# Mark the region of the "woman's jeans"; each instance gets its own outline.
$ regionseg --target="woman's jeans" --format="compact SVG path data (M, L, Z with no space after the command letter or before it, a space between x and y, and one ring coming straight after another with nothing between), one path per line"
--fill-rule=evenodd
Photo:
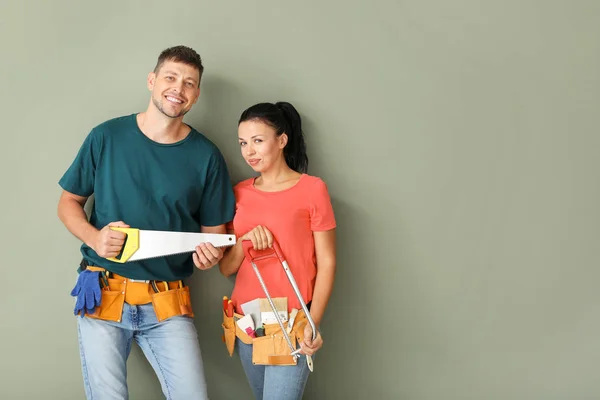
M306 356L302 355L298 358L296 366L276 366L254 365L252 362L252 345L245 344L237 337L236 344L247 379L257 400L301 400L310 371L307 365Z

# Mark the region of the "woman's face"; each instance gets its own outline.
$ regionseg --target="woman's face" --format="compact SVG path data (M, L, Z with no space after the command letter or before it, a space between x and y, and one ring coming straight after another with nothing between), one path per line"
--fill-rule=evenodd
M275 129L263 122L258 120L248 120L239 124L238 130L239 142L242 155L248 164L252 167L254 171L261 173L283 161L283 149L287 142L287 136L285 133L277 137Z

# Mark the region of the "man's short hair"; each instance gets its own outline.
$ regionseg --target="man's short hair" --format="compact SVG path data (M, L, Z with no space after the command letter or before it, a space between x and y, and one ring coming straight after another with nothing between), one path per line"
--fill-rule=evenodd
M196 68L199 72L199 77L201 77L204 69L200 55L193 49L186 46L181 45L177 46L171 47L162 51L159 56L154 71L156 74L164 62L167 61L181 62Z

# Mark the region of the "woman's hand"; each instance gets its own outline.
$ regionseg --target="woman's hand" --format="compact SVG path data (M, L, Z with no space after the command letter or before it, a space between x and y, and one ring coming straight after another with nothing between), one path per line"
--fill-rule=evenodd
M316 340L312 340L312 330L311 325L307 323L304 329L304 340L300 343L301 349L301 354L309 355L312 356L321 348L323 344L323 340L321 334L317 329L317 335L315 339Z
M255 250L262 250L267 248L271 248L273 243L273 236L271 232L265 227L258 225L246 234L239 238L239 241L247 240L251 241Z

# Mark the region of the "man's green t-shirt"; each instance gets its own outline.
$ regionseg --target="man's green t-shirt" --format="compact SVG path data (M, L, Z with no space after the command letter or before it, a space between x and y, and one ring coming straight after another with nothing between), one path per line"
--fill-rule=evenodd
M220 151L210 140L194 129L181 141L171 144L161 144L153 141L143 134L137 125L136 114L110 119L94 128L86 138L72 164L59 181L60 186L65 190L77 195L86 197L94 194L94 205L89 222L99 229L114 221L122 221L133 228L149 230L200 232L200 225L213 226L227 223L233 219L235 200L227 166ZM133 279L162 280L170 281L186 278L194 272L194 266L191 253L124 263L116 263L101 257L87 245L83 244L80 251L89 264L103 267L110 271Z

